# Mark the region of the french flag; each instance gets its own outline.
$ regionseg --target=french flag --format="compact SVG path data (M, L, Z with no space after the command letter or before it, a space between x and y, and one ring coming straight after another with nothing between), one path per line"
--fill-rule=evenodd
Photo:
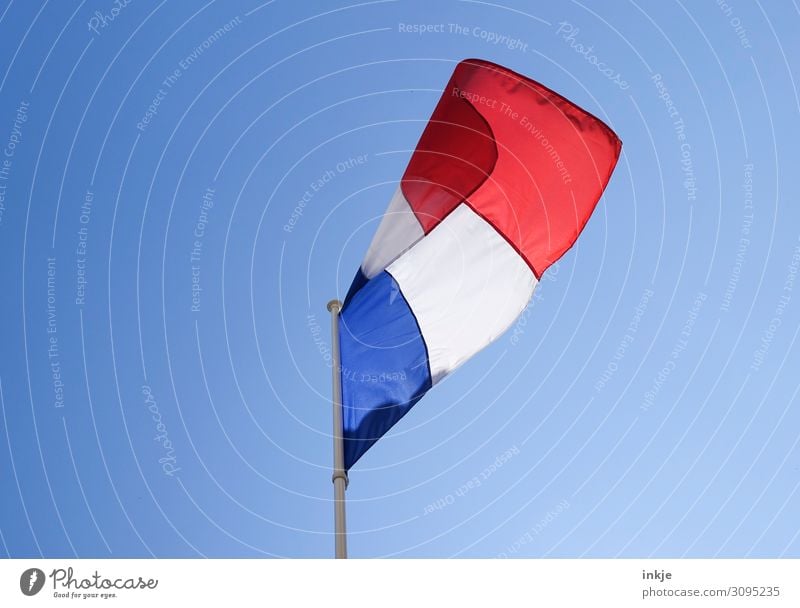
M345 300L339 322L345 467L346 471L432 387L507 330L526 307L543 273L574 244L606 187L621 151L621 139L602 121L541 84L501 66L482 60L468 59L458 64L418 143Z

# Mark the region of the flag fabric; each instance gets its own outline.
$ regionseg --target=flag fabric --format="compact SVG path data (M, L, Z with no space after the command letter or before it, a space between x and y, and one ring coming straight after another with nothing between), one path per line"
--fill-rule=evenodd
M429 389L508 329L528 304L542 274L572 246L588 220L612 174L621 150L621 141L604 122L539 83L494 63L472 59L459 62L426 126L349 291L340 317L340 340L345 468L349 469L377 439L387 432Z

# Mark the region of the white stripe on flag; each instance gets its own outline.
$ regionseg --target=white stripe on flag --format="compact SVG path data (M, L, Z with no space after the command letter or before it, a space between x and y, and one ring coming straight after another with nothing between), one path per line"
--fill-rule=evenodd
M418 322L427 347L432 380L434 384L503 333L526 307L537 283L535 276L523 259L494 228L468 206L462 203L428 234L386 269L396 280Z

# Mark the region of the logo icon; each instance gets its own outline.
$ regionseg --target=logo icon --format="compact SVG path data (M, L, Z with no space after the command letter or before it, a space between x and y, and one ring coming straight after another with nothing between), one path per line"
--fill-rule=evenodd
M32 596L37 594L43 588L45 581L45 574L41 569L35 568L30 568L23 572L20 578L20 588L23 594L27 596Z

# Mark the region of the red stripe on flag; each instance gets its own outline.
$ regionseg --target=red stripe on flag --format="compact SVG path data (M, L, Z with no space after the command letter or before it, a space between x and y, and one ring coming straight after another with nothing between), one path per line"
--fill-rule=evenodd
M522 256L538 277L571 247L588 220L610 178L621 150L621 142L614 132L600 120L543 85L501 66L482 60L469 59L458 64L419 142L401 182L403 192L425 232L429 232L461 202L465 202L490 223Z

